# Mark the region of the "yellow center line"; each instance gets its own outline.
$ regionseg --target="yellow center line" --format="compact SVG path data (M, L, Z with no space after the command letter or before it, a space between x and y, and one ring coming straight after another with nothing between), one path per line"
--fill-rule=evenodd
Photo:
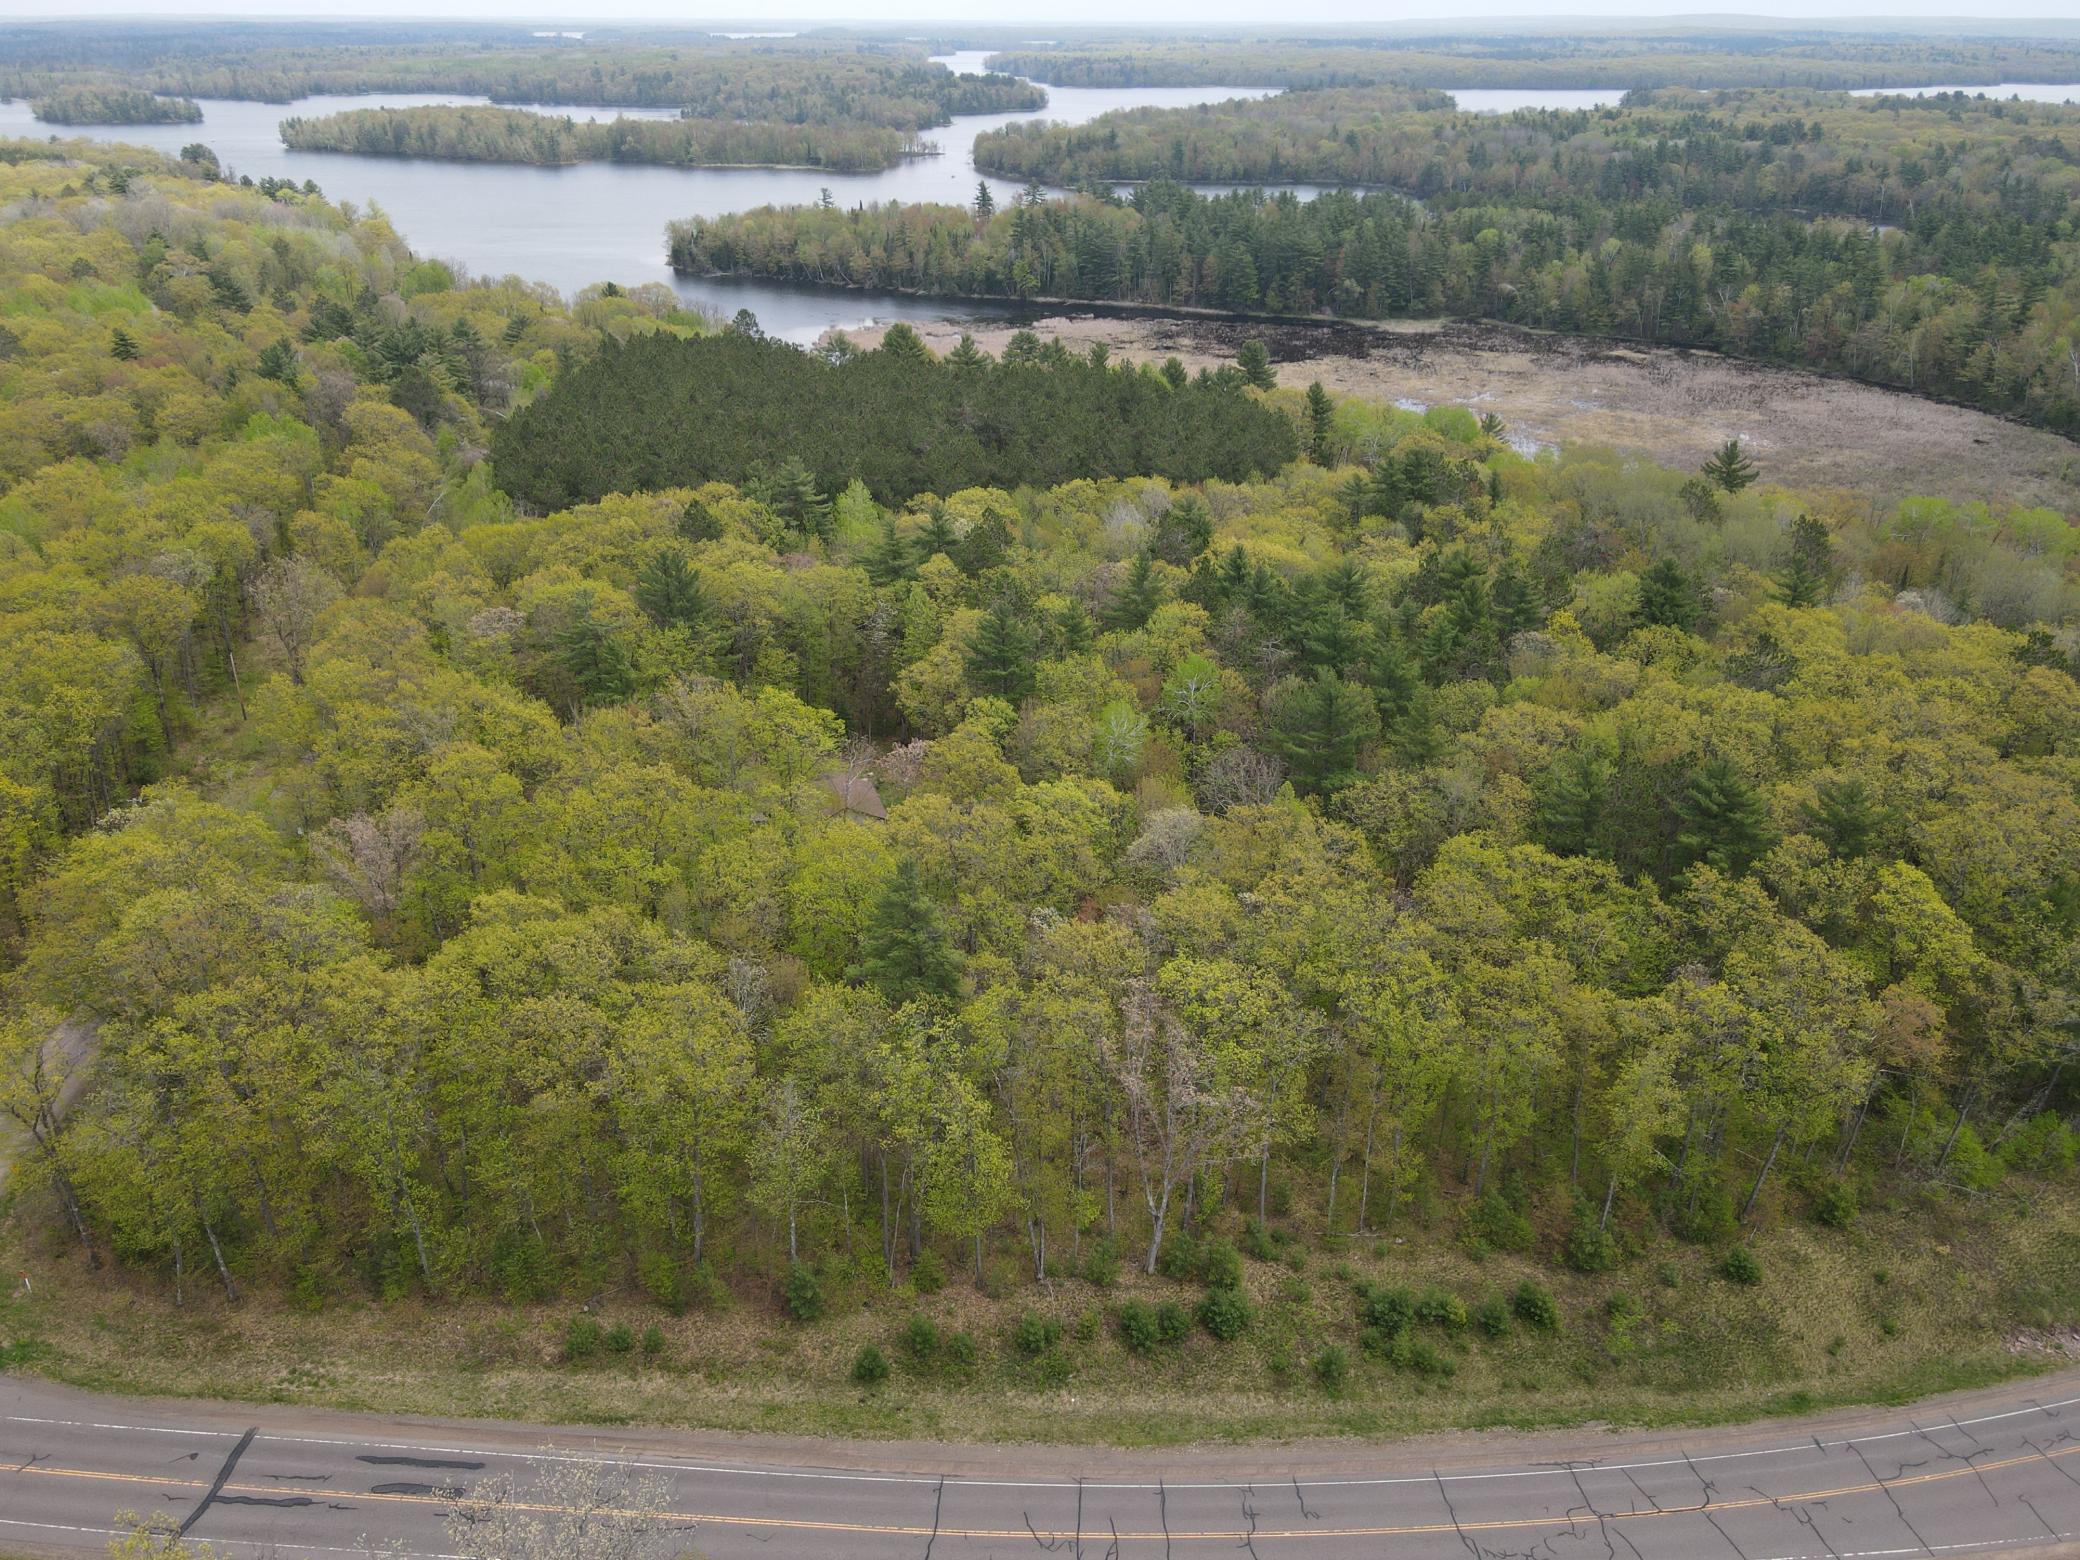
M1119 1540L1236 1543L1245 1538L1284 1540L1374 1538L1573 1526L1581 1520L1578 1514L1565 1514L1390 1526L1124 1531ZM2037 1452L1944 1470L1772 1497L1756 1496L1696 1505L1598 1513L1606 1521L1633 1521L1798 1504L1921 1486L2080 1454L2080 1444L2049 1452ZM680 1512L653 1513L600 1512L604 1515L654 1515L673 1523L867 1535L988 1540L1025 1540L1033 1535L1026 1529L940 1527L714 1513ZM206 1492L210 1481L40 1465L0 1469L0 1477L54 1477ZM451 1508L458 1503L453 1497L299 1486L293 1494L313 1500L399 1503ZM227 1484L223 1493L283 1500L285 1490L279 1485ZM535 1513L572 1514L571 1509L551 1503L501 1502L500 1507Z

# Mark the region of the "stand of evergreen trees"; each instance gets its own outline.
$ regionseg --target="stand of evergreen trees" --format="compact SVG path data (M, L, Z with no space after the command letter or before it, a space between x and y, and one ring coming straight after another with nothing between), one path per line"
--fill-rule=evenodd
M934 361L907 327L898 326L876 351L829 359L739 331L691 341L653 335L629 342L578 368L499 428L492 446L494 468L507 492L546 510L612 493L716 480L739 482L796 461L829 493L857 479L882 502L900 502L916 494L1151 472L1191 482L1274 472L1297 452L1291 420L1245 395L1233 374L1174 383L1158 374L1031 345L994 362L970 348Z

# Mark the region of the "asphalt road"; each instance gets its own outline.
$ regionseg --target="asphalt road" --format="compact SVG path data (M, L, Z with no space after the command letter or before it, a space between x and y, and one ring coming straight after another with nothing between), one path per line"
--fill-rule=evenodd
M488 1423L441 1423L262 1406L107 1399L24 1378L0 1378L0 1551L102 1553L119 1509L166 1512L238 1560L360 1555L390 1543L411 1557L453 1554L444 1525L455 1491L504 1473L525 1494L559 1461L612 1455L667 1482L674 1521L655 1553L725 1560L936 1560L1047 1555L1086 1560L1241 1555L1329 1560L1467 1556L1559 1560L1864 1560L1868 1557L2080 1553L2080 1370L2009 1387L1885 1410L1670 1437L1571 1433L1131 1454L1060 1448L979 1448L726 1438L655 1431L592 1432Z

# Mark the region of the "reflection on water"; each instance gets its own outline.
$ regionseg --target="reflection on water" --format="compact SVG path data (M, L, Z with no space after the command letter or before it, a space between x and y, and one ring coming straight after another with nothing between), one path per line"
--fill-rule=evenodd
M355 108L484 102L479 98L439 93L312 97L283 105L200 98L201 125L51 128L33 120L27 102L0 103L0 136L85 135L152 147L169 154L200 140L237 174L315 181L330 198L378 206L418 253L460 264L476 275L518 275L570 293L595 282L667 282L686 298L730 314L749 307L770 333L808 342L829 328L857 328L876 320L973 317L999 312L972 305L715 279L674 279L664 261L664 225L676 217L721 215L767 204L813 204L827 188L842 205L893 200L968 203L979 181L970 156L975 135L1032 115L965 116L928 134L941 151L871 175L771 169L689 169L596 163L556 168L384 158L288 150L279 141L278 122ZM1079 124L1111 109L1149 104L1171 106L1268 95L1267 89L1209 87L1111 90L1051 88L1044 118ZM626 110L556 107L544 111L577 117L675 117L674 109ZM980 51L945 57L952 69L975 72L984 56ZM999 203L1016 194L1017 184L988 180Z

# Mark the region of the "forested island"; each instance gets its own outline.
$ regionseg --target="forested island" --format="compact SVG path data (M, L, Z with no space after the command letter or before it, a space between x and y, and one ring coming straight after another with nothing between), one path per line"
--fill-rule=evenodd
M200 107L191 99L114 86L63 87L35 97L30 106L35 118L48 123L67 125L135 125L197 123L203 118Z
M395 1402L396 1382L496 1373L504 1406L591 1403L601 1351L730 1383L689 1410L773 1426L851 1379L846 1424L938 1434L948 1405L1007 1435L1071 1381L1090 1415L1189 1390L1195 1430L1613 1414L1668 1418L1985 1380L2021 1368L2007 1330L2075 1324L2074 944L2080 925L2080 542L2057 511L1787 490L1736 440L1695 471L1580 448L1522 457L1496 419L1274 388L1260 348L1203 375L1023 338L933 357L911 331L809 354L684 309L667 288L593 288L570 305L517 279L461 284L370 215L121 148L20 141L0 149L0 879L0 1110L21 1127L1 1241L32 1287L3 1301L10 1365L141 1388L267 1395L323 1335L329 1374L300 1401ZM913 229L917 253L1015 252L1096 279L1094 236L1178 238L1156 276L1263 237L1312 256L1299 204L1162 190L1142 206L1045 203ZM1341 242L1417 258L1456 214L1334 196ZM341 1324L374 1301L458 1341L363 1359ZM1731 218L1696 230L1693 281L1741 250ZM198 1324L293 1340L199 1360ZM834 239L911 219L828 213Z
M929 150L914 134L878 125L696 119L661 120L620 118L583 121L500 107L434 106L351 110L314 119L292 118L281 122L281 138L290 149L554 166L596 161L696 166L763 166L824 168L836 172L870 172L893 166L902 158Z
M1795 94L1652 94L1621 109L1476 116L1331 91L1189 110L1135 111L1072 130L1016 127L981 139L982 165L1060 178L1154 177L1130 192L1048 198L1035 186L1007 209L942 206L768 209L673 224L666 241L675 268L982 297L1083 299L1369 319L1452 315L1715 350L1825 370L1971 403L2065 431L2080 428L2079 271L2071 238L2080 208L2080 110L1950 99L1824 99ZM1179 166L1186 177L1376 175L1411 191L1199 194L1172 179Z

